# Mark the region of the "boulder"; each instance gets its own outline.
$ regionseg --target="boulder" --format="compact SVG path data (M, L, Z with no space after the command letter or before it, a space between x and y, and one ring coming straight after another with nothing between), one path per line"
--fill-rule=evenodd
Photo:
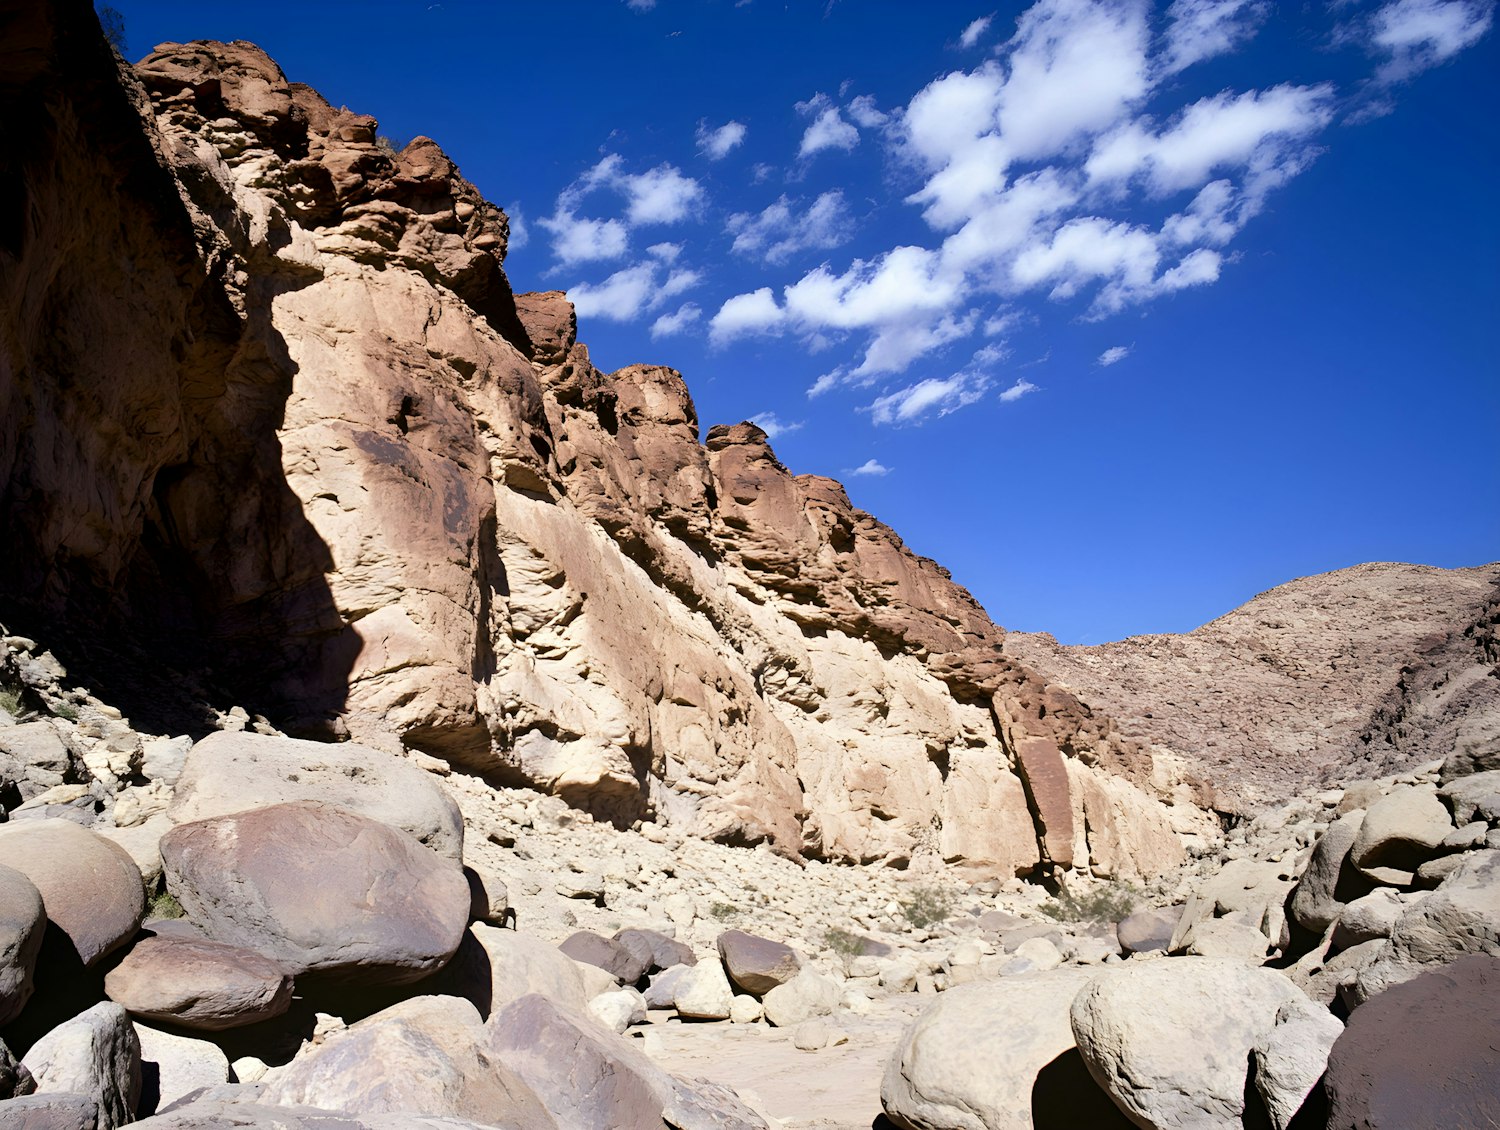
M139 868L120 846L68 820L44 820L0 825L0 857L8 867L24 874L40 894L49 920L66 935L85 966L93 966L132 937L142 921L146 903Z
M1320 936L1336 921L1343 904L1368 892L1372 885L1369 879L1359 873L1349 861L1349 853L1359 833L1365 814L1364 809L1354 809L1334 820L1318 840L1289 903L1289 911L1298 924L1311 933Z
M804 968L787 982L772 989L761 998L766 1019L777 1027L790 1027L817 1016L831 1015L837 1008L841 998L838 983L810 968Z
M1379 882L1399 886L1409 886L1417 869L1437 852L1446 836L1454 830L1453 821L1435 789L1427 786L1397 787L1369 808L1350 851L1350 859L1361 872Z
M1343 1024L1325 1008L1309 1000L1289 1000L1277 1012L1274 1026L1254 1044L1255 1085L1275 1130L1290 1130L1294 1119L1324 1074L1330 1048L1343 1032Z
M143 1130L224 1130L227 1126L240 1130L495 1130L494 1124L447 1117L414 1115L409 1113L369 1114L353 1117L345 1113L304 1107L275 1106L229 1099L204 1097L180 1105L135 1124Z
M675 1008L676 987L691 966L679 965L663 971L651 977L643 996L648 1008L661 1010Z
M308 971L351 984L404 984L440 969L455 953L469 918L470 893L458 861L435 853L405 833L365 816L322 802L298 801L180 825L161 841L168 886L191 920L217 941L249 947L278 963L295 976Z
M502 927L508 919L510 909L508 888L503 879L481 864L465 864L464 875L469 885L471 896L470 918L474 921Z
M1055 969L1063 963L1064 958L1057 945L1046 937L1037 937L1028 939L1015 948L1012 960L1005 968L1008 973L1027 972L1037 972Z
M483 1023L472 1003L453 996L417 996L373 1015L299 1053L267 1087L262 1099L270 1104L313 1107L357 1115L397 1112L470 1119L521 1130L553 1130L557 1125L534 1092L499 1058L487 1051Z
M717 947L728 977L740 991L759 997L794 978L801 967L801 959L795 950L785 944L737 930L731 930L719 934Z
M9 1099L0 1110L0 1115L7 1130L97 1130L105 1123L101 1121L99 1106L95 1099L87 1095L74 1093L44 1093Z
M469 999L485 1018L515 999L530 994L541 994L574 1011L585 1010L588 999L580 965L554 945L517 931L475 924L470 927L457 955L443 976L444 990Z
M633 1024L645 1023L647 1019L647 1006L642 994L632 988L622 988L596 995L589 1002L588 1008L591 1015L604 1027L617 1033L623 1033Z
M690 947L655 930L635 928L626 928L617 932L613 939L636 955L638 959L648 961L647 972L657 972L678 965L692 965L697 963L697 956Z
M1186 952L1190 955L1233 959L1254 965L1262 964L1266 960L1270 946L1268 939L1260 930L1248 924L1241 914L1202 921L1194 931Z
M886 1067L879 1096L887 1118L903 1130L941 1127L956 1130L1029 1130L1034 1125L1033 1110L1039 1086L1046 1094L1050 1112L1056 1105L1048 1086L1051 1077L1070 1072L1073 1084L1065 1117L1053 1124L1104 1128L1130 1125L1079 1065L1070 1020L1071 1002L1096 974L1089 970L1061 969L950 989L907 1026Z
M1268 945L1280 942L1285 924L1284 907L1294 882L1285 865L1252 859L1236 859L1228 862L1190 896L1169 945L1170 953L1189 951L1198 927L1221 917L1238 914L1242 923L1264 935Z
M660 1130L664 1120L674 1126L724 1130L764 1130L766 1124L725 1089L682 1083L659 1069L632 1043L535 993L511 1002L488 1020L483 1048L495 1062L503 1062L534 1089L561 1127L608 1127L612 1130Z
M695 965L682 967L684 972L674 981L673 1006L680 1016L688 1019L721 1020L730 1018L733 994L721 963L709 961Z
M4 1042L0 1040L0 1101L28 1094L34 1090L35 1083L29 1072L13 1055Z
M26 875L10 867L0 865L0 1027L4 1027L22 1011L33 990L33 973L46 928L47 918L41 894Z
M1126 953L1160 952L1166 950L1182 913L1182 906L1169 908L1140 910L1129 915L1117 924L1117 935L1120 948Z
M140 940L105 978L105 993L134 1016L202 1031L218 1031L255 1023L286 1013L292 998L292 980L280 966L250 949L202 939L166 934Z
M1348 903L1340 913L1333 934L1333 945L1339 949L1347 949L1365 942L1388 937L1408 901L1390 887L1381 887L1367 895Z
M139 1040L125 1010L117 1004L104 1001L47 1033L27 1052L23 1062L35 1081L37 1093L73 1093L87 1096L97 1105L99 1130L112 1130L133 1120L142 1092L141 1049Z
M1361 972L1375 961L1384 948L1384 939L1371 940L1330 955L1331 935L1325 938L1327 944L1309 953L1287 972L1291 980L1315 1002L1325 1007L1332 1007L1336 1001L1344 1000Z
M1449 806L1455 826L1462 827L1470 822L1482 820L1488 823L1500 822L1500 770L1492 770L1451 781L1439 790L1438 795Z
M1304 995L1281 974L1228 959L1185 957L1177 959L1124 963L1098 975L1073 1001L1070 1020L1078 1048L1093 1078L1138 1125L1152 1127L1239 1128L1245 1111L1247 1074L1252 1048L1273 1029L1280 1007Z
M52 788L63 784L72 767L72 758L60 735L50 722L44 720L23 723L0 730L0 776L14 781L23 800L29 800Z
M647 963L641 960L639 956L617 942L588 931L577 931L562 942L558 948L573 960L593 965L607 972L619 983L633 985L644 975Z
M1462 865L1433 892L1402 910L1377 958L1361 972L1349 990L1352 1001L1359 1004L1436 966L1446 965L1471 952L1500 956L1500 851L1487 850L1467 854Z
M411 762L357 743L331 744L249 732L217 731L198 741L187 755L168 814L175 825L296 801L316 801L338 806L403 830L442 855L461 860L463 844L463 821L456 803L433 777Z
M1447 1130L1458 1127L1486 1127L1500 1124L1500 989L1500 959L1486 954L1466 956L1391 988L1357 1008L1329 1054L1325 1084L1330 1109L1329 1128L1371 1130Z
M141 1048L142 1072L142 1094L138 1114L144 1117L164 1108L201 1088L224 1084L230 1079L230 1064L224 1052L213 1043L159 1030L136 1022L134 1026Z
M1456 750L1445 759L1439 771L1439 784L1445 786L1459 778L1500 770L1500 742L1472 744Z
M755 998L744 994L738 994L732 997L729 1020L735 1024L751 1024L764 1018L764 1008L761 1002Z

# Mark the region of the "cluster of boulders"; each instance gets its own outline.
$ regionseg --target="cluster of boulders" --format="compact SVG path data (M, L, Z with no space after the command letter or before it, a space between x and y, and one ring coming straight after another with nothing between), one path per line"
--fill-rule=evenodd
M1065 968L954 988L912 1024L890 1062L881 1091L887 1117L905 1130L1051 1126L1234 1127L1257 1125L1392 1128L1482 1126L1500 1117L1500 1012L1493 995L1500 967L1500 750L1467 750L1411 773L1299 799L1239 830L1222 856L1185 878L1186 903L1135 914L1117 924L1116 940L1143 946L1129 961L1101 970Z

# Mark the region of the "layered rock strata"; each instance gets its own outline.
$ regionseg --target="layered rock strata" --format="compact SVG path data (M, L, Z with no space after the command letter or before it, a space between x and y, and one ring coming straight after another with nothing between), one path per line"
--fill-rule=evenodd
M124 623L163 643L161 653L291 731L437 755L622 823L654 822L730 843L770 842L784 852L903 865L922 855L1010 875L1054 868L1140 876L1181 860L1185 841L1211 825L1167 758L1154 758L1081 700L1003 653L1004 634L939 565L915 555L830 479L791 475L753 424L710 428L704 440L682 376L659 365L597 371L561 293L513 295L503 270L508 223L424 136L393 153L369 117L334 108L248 43L162 44L131 71L73 28L87 21L80 4L5 5L15 34L1 93L7 120L39 123L9 183L27 220L0 238L0 300L11 314L0 373L0 448L7 605L23 621Z

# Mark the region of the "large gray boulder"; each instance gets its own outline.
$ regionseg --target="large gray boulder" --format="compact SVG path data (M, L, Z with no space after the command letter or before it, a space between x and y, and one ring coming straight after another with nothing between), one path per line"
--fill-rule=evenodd
M1398 915L1388 940L1375 960L1358 975L1349 992L1354 1004L1361 1003L1432 968L1445 965L1473 952L1500 956L1500 850L1469 853L1460 867L1436 890L1406 908Z
M610 974L618 983L632 985L638 981L645 972L649 962L618 942L581 929L560 943L558 949L574 960L595 966Z
M142 1095L139 1114L143 1116L154 1113L203 1088L226 1084L230 1076L230 1065L226 1053L213 1043L161 1030L136 1022L134 1026L141 1048L142 1072Z
M470 893L459 862L429 849L405 833L358 813L322 802L298 801L180 825L162 839L162 853L168 885L190 919L215 940L256 950L296 976L310 971L349 984L402 984L417 980L443 967L457 950L468 920Z
M72 758L61 737L51 723L43 720L25 723L0 729L0 777L14 781L23 800L30 800L51 788L64 784L72 766Z
M368 1114L356 1117L340 1112L303 1107L289 1107L219 1099L208 1099L179 1105L133 1125L144 1130L225 1130L228 1126L238 1130L495 1130L495 1124L447 1117L415 1115L410 1113Z
M1360 871L1379 882L1397 886L1410 886L1417 868L1436 854L1444 839L1455 830L1449 811L1431 786L1407 786L1396 788L1370 806L1350 851L1350 859Z
M737 930L730 930L719 934L717 946L728 977L741 991L759 997L796 976L802 965L800 956L791 947L776 941Z
M88 1095L70 1093L48 1093L30 1095L9 1100L0 1109L0 1124L7 1130L97 1130L102 1124L97 1102Z
M140 871L129 855L116 844L68 820L38 820L0 825L0 858L6 866L24 874L40 893L49 920L68 937L82 962L91 967L132 937L141 923L146 904Z
M285 1013L291 1002L293 981L282 967L252 950L215 941L166 934L140 940L105 978L105 993L137 1017L169 1023L194 1030L217 1031L253 1024Z
M371 1016L301 1052L267 1087L262 1100L273 1104L315 1107L357 1115L396 1112L471 1119L493 1123L515 1130L556 1130L557 1124L530 1087L485 1048L485 1031L479 1013L469 1001L449 996L415 997Z
M1093 1078L1131 1119L1143 1127L1239 1130L1245 1109L1247 1071L1253 1047L1273 1029L1280 1007L1305 996L1281 974L1228 959L1187 957L1142 963L1128 962L1099 975L1073 1000L1071 1022L1078 1049Z
M535 993L512 1002L488 1020L485 1050L495 1060L506 1064L534 1089L562 1128L607 1127L611 1130L662 1130L663 1122L683 1130L765 1130L767 1124L724 1088L687 1083L667 1075L629 1041Z
M1160 909L1150 908L1137 911L1127 916L1117 924L1117 938L1121 950L1127 953L1159 952L1166 950L1181 918L1183 908L1179 906Z
M33 977L37 956L44 938L47 919L42 897L35 886L26 875L10 867L0 865L0 1028L21 1013L33 990Z
M697 956L690 947L657 931L639 928L625 928L615 933L613 940L626 948L640 960L646 963L646 973L653 973L668 969L676 965L692 965L697 963Z
M1327 1009L1310 1000L1289 1000L1279 1009L1272 1029L1258 1040L1254 1047L1256 1088L1265 1106L1274 1130L1290 1130L1294 1119L1324 1074L1330 1049L1343 1032L1343 1024Z
M683 972L674 983L673 1005L680 1016L688 1019L721 1020L730 1018L733 994L720 962L708 961L682 968Z
M23 1062L35 1080L37 1093L71 1093L85 1095L97 1104L99 1130L112 1130L133 1120L142 1090L141 1051L139 1039L123 1007L106 1001L96 1005L44 1035L25 1055Z
M245 732L218 731L195 744L187 756L168 815L176 825L292 801L318 801L333 804L403 830L442 855L462 859L463 821L456 803L431 776L411 762L357 743L330 744Z
M465 998L475 1005L482 1017L487 1017L510 1002L532 993L541 994L574 1011L584 1011L589 998L581 966L556 946L532 936L476 923L470 927L457 955L443 976L443 990Z
M1068 1110L1056 1112L1060 1123L1101 1128L1131 1125L1080 1067L1069 1017L1072 1001L1097 973L1093 970L1062 968L989 982L967 984L944 993L905 1030L885 1069L880 1095L887 1119L903 1130L1031 1130L1035 1095L1042 1072L1067 1073L1073 1063Z
M1284 907L1295 880L1284 864L1248 859L1237 859L1228 862L1189 897L1169 945L1170 952L1188 951L1193 946L1199 929L1208 925L1218 918L1234 915L1240 924L1257 931L1265 937L1267 946L1280 944L1285 923Z
M1328 1126L1337 1130L1441 1130L1500 1126L1500 961L1494 955L1469 955L1390 989L1357 1008L1329 1054L1325 1084L1330 1110Z
M1494 770L1453 780L1439 790L1438 796L1447 803L1452 813L1454 824L1460 828L1473 821L1500 822L1500 770Z
M1345 903L1368 892L1372 881L1360 874L1348 859L1365 816L1365 809L1355 809L1347 812L1332 822L1315 844L1313 852L1290 900L1289 911L1297 923L1312 934L1321 935L1333 924Z

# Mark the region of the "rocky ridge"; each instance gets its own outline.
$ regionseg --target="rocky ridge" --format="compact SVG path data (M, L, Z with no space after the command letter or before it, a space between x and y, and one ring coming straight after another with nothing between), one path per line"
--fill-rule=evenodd
M12 626L41 625L85 656L110 641L139 640L147 656L119 656L118 702L157 732L205 733L213 718L179 719L195 702L239 703L291 733L423 751L509 784L539 788L622 826L652 822L728 843L768 842L787 854L908 865L922 853L1001 876L1063 870L1138 876L1177 862L1214 827L1174 762L1122 738L1108 718L1003 653L1004 634L940 566L914 555L829 479L789 474L754 425L710 428L703 443L691 398L675 370L638 364L607 375L593 368L562 294L513 295L503 270L507 223L427 137L390 152L369 117L333 107L248 43L163 45L130 69L82 31L83 7L63 1L15 10L18 46L3 92L8 120L70 123L13 159L31 220L0 251L0 299L17 319L5 346L0 466L8 483L0 522L11 545L2 586Z
M1191 633L1141 636L1095 646L1063 646L1048 634L1008 633L1005 652L1109 712L1124 732L1153 750L1183 758L1212 789L1215 808L1250 814L1305 789L1388 774L1460 749L1485 748L1500 738L1500 564L1453 570L1391 563L1369 563L1280 585Z

